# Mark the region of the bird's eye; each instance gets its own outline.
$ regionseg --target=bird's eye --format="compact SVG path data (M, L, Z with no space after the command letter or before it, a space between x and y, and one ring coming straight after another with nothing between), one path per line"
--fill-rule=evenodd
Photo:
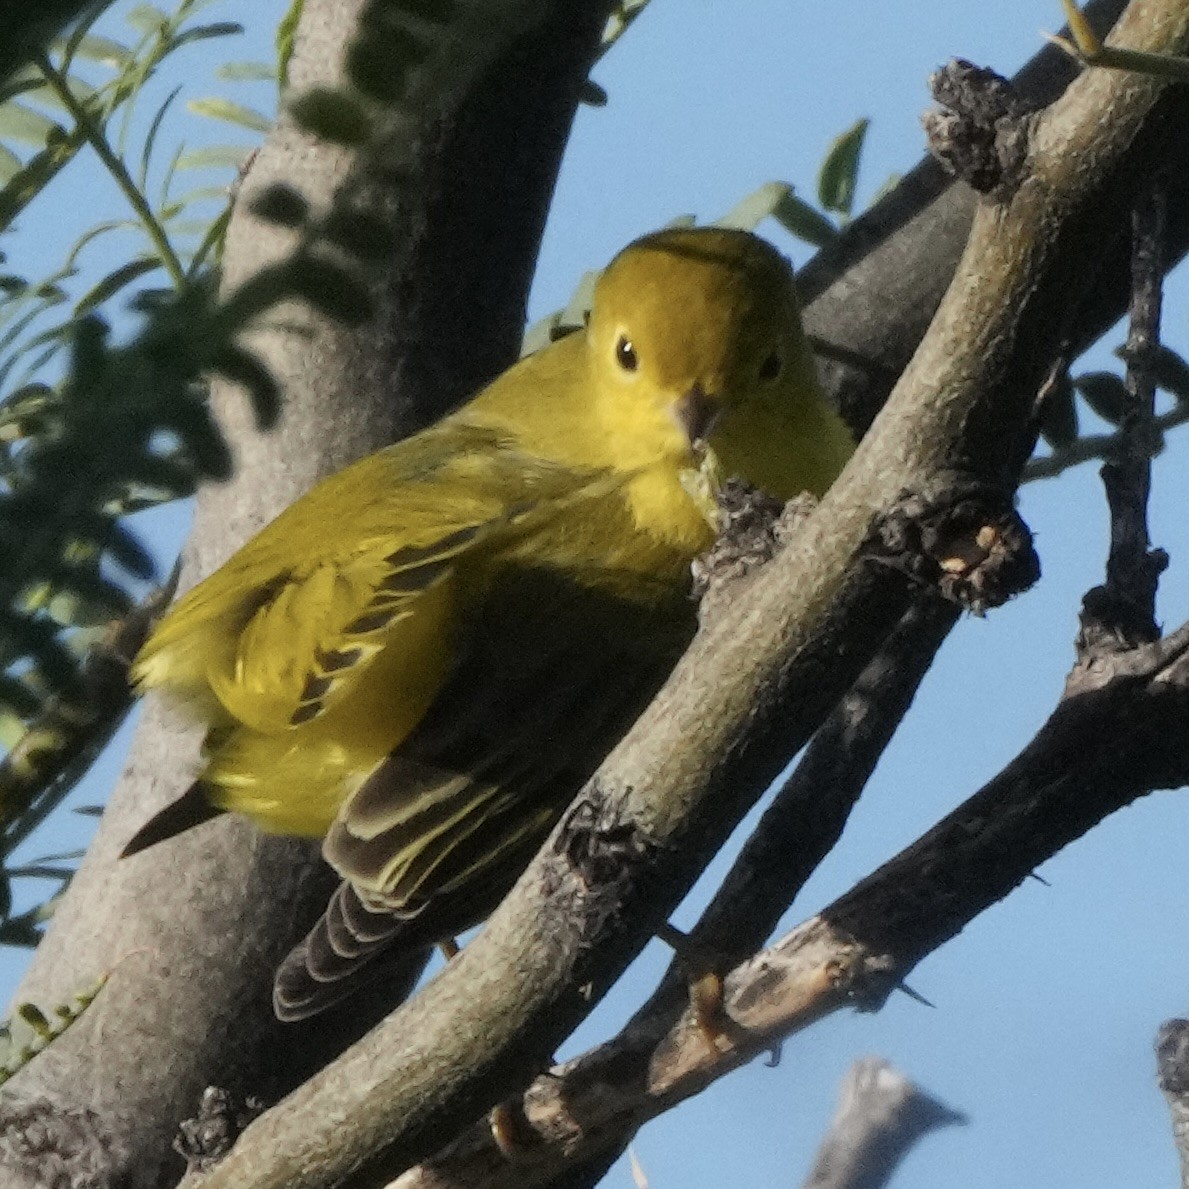
M617 340L615 348L616 361L625 372L635 372L638 367L638 357L632 341L625 335L621 334Z
M779 353L774 351L765 358L759 369L759 379L764 382L771 382L779 378L783 368L783 362Z

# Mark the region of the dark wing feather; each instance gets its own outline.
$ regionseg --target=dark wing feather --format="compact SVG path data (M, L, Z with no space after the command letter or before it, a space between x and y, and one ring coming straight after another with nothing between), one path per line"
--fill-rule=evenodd
M644 605L577 584L553 572L525 569L508 576L469 628L455 670L421 723L350 799L326 838L325 855L347 880L305 942L289 957L277 978L276 1001L284 1019L313 1014L349 993L383 953L447 938L484 919L509 890L567 804L658 689L694 632L695 607L678 591Z

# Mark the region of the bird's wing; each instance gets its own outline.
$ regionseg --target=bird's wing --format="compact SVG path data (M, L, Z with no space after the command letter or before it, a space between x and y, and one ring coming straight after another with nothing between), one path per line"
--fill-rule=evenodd
M376 656L431 603L433 594L446 592L461 557L503 526L499 517L452 527L425 545L394 544L391 540L375 540L348 558L325 561L303 573L292 574L263 601L240 631L231 663L208 667L208 680L221 705L238 722L260 732L273 733L312 721L350 690Z
M265 733L275 733L314 719L347 691L390 640L401 638L403 623L444 593L459 565L556 513L566 500L607 481L594 472L578 472L519 452L494 432L473 426L448 424L371 457L322 483L254 538L229 563L183 597L162 622L136 660L133 677L143 685L165 685L197 700L217 700L219 716Z
M325 842L325 854L371 905L406 916L427 915L426 935L442 937L483 918L508 887L507 856L516 853L522 866L571 797L655 692L692 636L696 614L680 586L638 602L580 585L562 574L527 568L506 574L472 625L455 669L422 722L344 805Z
M485 918L505 895L564 808L658 688L694 631L694 608L680 589L639 603L583 587L555 573L526 569L508 574L477 615L461 647L456 668L422 722L343 807L324 844L325 854L346 878L319 921L278 970L273 1000L280 1019L299 1019L318 1013L386 972L395 957L457 933Z

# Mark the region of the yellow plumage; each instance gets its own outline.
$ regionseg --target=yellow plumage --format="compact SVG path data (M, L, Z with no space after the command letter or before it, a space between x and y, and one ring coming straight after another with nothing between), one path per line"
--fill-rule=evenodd
M825 490L852 451L851 435L818 391L787 265L773 249L747 232L685 228L657 233L627 247L599 279L588 326L514 366L451 417L322 481L173 607L137 657L132 674L141 687L161 687L188 703L211 730L196 793L214 807L248 814L266 830L326 837L325 852L349 882L288 972L331 983L402 930L401 941L442 937L489 912L577 787L663 680L695 628L688 592L690 563L714 538L705 484L712 474L738 476L780 498ZM294 986L278 988L278 1011L304 1015L336 997ZM170 809L129 844L131 852L203 816Z

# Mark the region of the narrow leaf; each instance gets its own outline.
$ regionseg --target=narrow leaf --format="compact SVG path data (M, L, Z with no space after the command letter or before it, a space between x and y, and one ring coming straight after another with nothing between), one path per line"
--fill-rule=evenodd
M1078 376L1073 383L1092 410L1110 424L1117 425L1122 419L1128 407L1129 399L1126 388L1121 378L1113 373L1103 372L1092 372Z
M7 183L18 174L23 167L21 160L10 150L0 143L0 185Z
M147 257L132 260L109 273L80 299L75 308L76 315L87 313L111 297L126 285L137 279L162 267L160 259Z
M257 61L238 61L221 64L215 71L216 77L233 82L274 82L277 78L277 69L272 63Z
M186 107L193 113L234 124L262 134L268 133L273 125L273 120L256 110L243 105L234 103L222 97L213 96L189 101Z
M832 222L820 212L791 192L781 201L773 212L774 216L783 227L796 237L816 247L820 247L832 242L838 237L839 232Z
M726 227L752 231L766 218L774 214L793 193L793 187L786 182L769 181L739 202L725 215L716 221L716 225Z
M165 115L182 89L180 85L173 89L156 111L146 136L141 154L138 180L139 186L142 191L146 190L147 178L158 133Z
M820 171L818 181L818 200L825 209L849 216L853 207L860 159L869 120L861 119L832 142Z
M129 24L142 33L152 35L160 32L170 24L170 18L164 11L149 4L143 3L137 5L124 15Z
M19 142L41 146L45 144L50 134L55 131L65 135L65 129L51 118L20 103L12 102L0 106L0 137L10 138Z
M195 26L185 30L175 37L171 43L171 49L175 49L189 43L241 34L244 32L244 27L236 22L218 22L199 26Z
M114 68L123 67L131 61L133 56L132 51L126 46L110 38L88 34L76 41L72 39L72 57L77 57ZM65 43L60 38L54 45L55 49L65 48Z
M244 146L218 145L190 151L179 155L176 164L176 169L185 170L224 167L239 170L252 150Z

